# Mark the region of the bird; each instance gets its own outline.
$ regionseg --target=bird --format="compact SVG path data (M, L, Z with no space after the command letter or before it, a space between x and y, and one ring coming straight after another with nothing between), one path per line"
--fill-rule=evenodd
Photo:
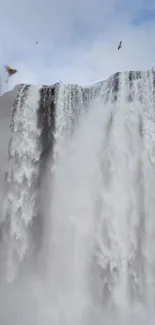
M118 46L118 51L121 47L122 49L122 42L121 40Z
M17 70L10 67L11 66L5 65L5 68L9 76L13 75L18 72L17 71Z
M10 77L17 73L19 71L15 69L14 69L8 65L5 65L6 73L7 71L8 76L5 82L6 83L8 83Z

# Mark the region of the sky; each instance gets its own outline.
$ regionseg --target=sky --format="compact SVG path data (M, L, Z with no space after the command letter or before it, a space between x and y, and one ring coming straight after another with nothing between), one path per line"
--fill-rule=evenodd
M78 83L82 85L90 84L97 81L105 79L110 75L118 71L131 70L148 69L155 66L155 0L56 0L0 0L0 49L1 87L3 91L10 89L16 84L21 82L39 84L51 84L60 80L66 83ZM6 76L4 66L6 64L10 65L19 70L17 74L11 78L8 85L4 83ZM120 51L117 50L117 45L121 39L124 45Z

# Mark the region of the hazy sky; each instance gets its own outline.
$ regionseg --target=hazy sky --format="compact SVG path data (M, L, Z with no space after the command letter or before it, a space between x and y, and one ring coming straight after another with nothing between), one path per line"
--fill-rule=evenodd
M18 69L19 73L11 80L9 87L11 87L15 84L20 82L52 84L60 79L64 82L85 84L94 82L105 78L114 72L131 69L144 69L155 66L155 0L58 0L5 0L4 2L0 0L1 5L0 14L0 44L1 76L4 89L4 64L9 64ZM123 42L123 48L117 52L117 45L121 39Z

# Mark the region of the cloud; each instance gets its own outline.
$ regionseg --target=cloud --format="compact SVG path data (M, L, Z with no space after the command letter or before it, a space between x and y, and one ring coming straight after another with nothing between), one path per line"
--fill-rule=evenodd
M8 0L3 3L0 13L0 19L2 28L0 30L1 43L0 56L2 65L6 63L12 65L20 71L10 80L9 89L19 82L52 84L60 79L64 82L86 84L105 78L114 72L132 69L146 69L154 66L155 60L155 49L154 40L155 20L153 16L148 14L155 9L155 3L151 0L146 1L142 0L133 1L113 0L81 0L77 1L71 0L44 1L36 0L32 1ZM117 52L117 45L120 40L123 40L123 48Z

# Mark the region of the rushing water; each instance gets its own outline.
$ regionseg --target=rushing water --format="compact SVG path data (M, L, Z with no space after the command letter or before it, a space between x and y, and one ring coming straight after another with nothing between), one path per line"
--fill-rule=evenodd
M72 85L57 84L52 87L21 86L13 109L11 126L12 134L9 145L9 166L3 203L2 207L0 252L1 256L0 301L0 323L6 325L16 324L25 325L109 325L154 324L155 314L155 220L154 216L155 206L155 78L153 70L145 72L132 72L116 74L105 81L88 88Z

